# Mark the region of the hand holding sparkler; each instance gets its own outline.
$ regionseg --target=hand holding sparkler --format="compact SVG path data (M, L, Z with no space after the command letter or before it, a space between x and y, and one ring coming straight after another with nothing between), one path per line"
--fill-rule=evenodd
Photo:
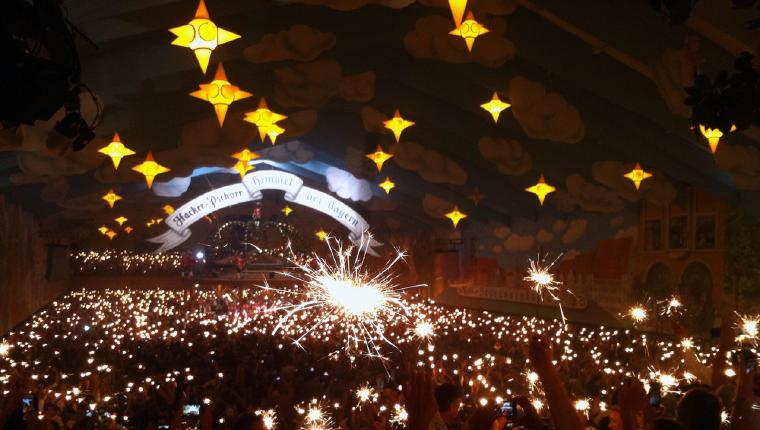
M408 430L427 430L438 409L434 394L434 383L430 372L423 369L415 368L409 376L409 381L404 385L403 390L408 416L407 426Z

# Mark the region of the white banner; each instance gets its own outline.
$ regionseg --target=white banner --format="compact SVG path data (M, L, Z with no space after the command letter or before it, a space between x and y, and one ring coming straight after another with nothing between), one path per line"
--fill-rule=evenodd
M195 198L183 205L164 220L169 229L166 233L146 240L162 245L154 252L162 252L172 249L186 241L191 235L190 226L214 211L238 204L262 199L262 190L283 190L285 200L311 208L330 216L349 229L349 240L356 244L360 243L362 236L370 229L367 221L347 205L330 195L303 185L303 180L293 174L276 170L260 170L246 175L241 183L215 189ZM367 249L368 254L377 255L373 248L382 244L372 239Z
M558 304L550 296L546 295L542 300L540 296L529 288L516 288L479 286L468 283L450 283L451 287L456 289L459 296L512 302L516 303L533 304L541 304L547 306L552 306ZM586 298L567 294L562 294L561 301L563 307L570 309L585 309L588 305Z

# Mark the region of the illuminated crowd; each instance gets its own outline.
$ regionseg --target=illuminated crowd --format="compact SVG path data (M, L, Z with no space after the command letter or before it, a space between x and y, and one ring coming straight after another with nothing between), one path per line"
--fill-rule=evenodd
M409 377L408 367L430 370L435 384L451 383L461 388L464 398L462 410L448 427L478 430L466 421L477 414L476 410L492 410L515 396L523 396L548 423L548 400L541 379L530 362L529 345L534 334L543 335L553 345L556 368L577 411L589 425L602 425L615 407L617 390L629 376L643 382L646 391L654 385L661 387L661 414L672 417L679 397L691 385L709 383L717 347L694 339L674 339L621 329L566 325L557 320L544 320L443 307L426 300L402 297L406 311L414 318L390 318L382 328L386 339L374 338L377 347L370 349L353 337L351 326L330 315L319 325L314 320L326 315L315 307L290 315L288 297L275 290L246 285L237 287L191 288L183 290L141 289L72 292L41 310L0 343L0 371L6 407L18 395L33 396L24 410L27 422L47 423L48 428L232 428L248 416L265 428L326 430L333 428L381 430L406 427L410 415L400 387ZM725 387L730 387L742 369L727 367ZM726 393L724 419L730 419L730 399Z

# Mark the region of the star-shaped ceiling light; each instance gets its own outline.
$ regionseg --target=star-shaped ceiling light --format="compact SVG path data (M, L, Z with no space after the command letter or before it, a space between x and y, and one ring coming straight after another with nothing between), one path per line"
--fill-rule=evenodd
M469 51L471 51L475 40L478 37L489 32L490 30L475 20L472 12L468 12L465 20L456 28L449 33L450 35L459 36L463 38Z
M449 5L456 27L460 27L463 18L467 3L467 0L449 0Z
M103 224L102 226L98 228L98 230L101 234L105 235L107 231L111 230Z
M491 114L493 118L495 123L497 123L501 112L511 107L511 104L502 101L496 92L494 92L491 100L481 105L482 108Z
M703 125L699 125L700 132L707 141L713 154L716 152L719 142L721 137L723 137L723 132L717 128L713 129L711 128L707 128ZM733 124L730 130L732 132L736 130L735 124L734 126Z
M260 155L246 148L241 151L230 156L240 161L246 162L247 163L252 160L254 160L260 158Z
M532 186L525 189L525 191L535 194L538 198L541 205L543 205L546 195L547 195L557 190L555 187L546 183L543 175L541 175L538 183Z
M122 199L122 197L118 195L111 189L105 195L100 198L105 201L109 204L110 209L114 207L115 202Z
M642 181L653 176L652 174L641 169L640 164L637 162L634 169L627 173L623 175L625 177L631 180L634 184L636 189L638 190Z
M152 188L153 180L157 175L171 171L172 170L155 162L153 157L152 152L149 151L146 157L145 161L133 167L132 170L133 170L144 175L149 188Z
M163 206L162 209L166 215L170 215L174 213L175 209L172 205L167 204Z
M131 234L131 233L133 230L134 229L130 226L126 226L125 228L124 226L124 230L127 234Z
M379 187L383 189L386 193L387 194L389 194L391 190L395 188L395 183L391 181L387 176L386 180L379 184Z
M222 64L219 64L213 80L210 83L198 85L200 89L189 94L192 96L208 102L213 105L220 125L222 126L229 107L233 102L250 97L254 94L242 90L229 82Z
M287 205L280 211L286 216L286 217L290 215L293 211L294 210Z
M384 121L384 127L388 129L393 131L395 137L397 142L399 142L401 134L403 130L415 124L414 122L404 119L400 114L399 109L396 109L394 117L388 120Z
M240 175L241 179L245 177L246 173L249 171L254 170L254 167L249 164L247 163L249 162L238 161L232 168L232 169L237 171Z
M99 149L98 152L99 152L110 157L113 163L115 169L118 169L120 162L123 157L136 154L135 152L125 146L120 140L118 133L115 133L112 141L106 146Z
M453 210L445 215L445 217L449 218L451 221L454 227L457 228L459 222L463 219L467 218L469 216L468 215L460 211L456 205Z
M128 220L127 218L123 216L118 216L120 217L113 219L120 225L118 226L122 226L124 222L125 222Z
M372 153L367 154L366 157L373 161L377 167L378 171L381 171L384 163L388 160L394 156L389 153L384 152L381 146L378 144L376 151Z
M320 239L318 240L324 241L330 235L322 229L321 229L315 233L315 236Z
M118 234L112 230L109 229L105 234L109 239L109 240L113 240L113 238Z
M168 30L178 37L171 43L174 45L189 48L194 52L204 74L206 73L207 68L212 51L219 45L238 39L241 36L218 27L215 23L211 21L208 11L203 0L201 0L195 14L194 19L187 24Z
M244 120L257 126L260 136L261 141L264 142L266 135L270 138L271 143L274 145L277 137L281 134L285 132L285 129L277 125L278 122L287 118L287 116L271 111L268 107L265 98L262 97L258 108L254 111L246 112Z
M478 188L476 187L473 191L468 197L472 200L475 205L478 206L480 201L484 198L484 195L480 192Z

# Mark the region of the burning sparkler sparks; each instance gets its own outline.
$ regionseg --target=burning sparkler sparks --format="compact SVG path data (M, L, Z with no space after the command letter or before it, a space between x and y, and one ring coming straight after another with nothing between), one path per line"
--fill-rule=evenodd
M668 299L659 303L663 304L663 309L664 314L669 316L676 315L680 315L683 311L683 304L680 300L678 296L674 295Z
M739 334L736 338L737 342L744 343L756 343L758 340L758 335L760 332L758 325L760 324L760 316L743 316L739 315L739 322L738 324Z
M419 285L403 288L394 283L396 276L392 270L396 263L404 260L406 254L401 251L378 272L372 274L365 266L366 253L373 240L370 235L364 235L359 244L346 247L339 241L329 237L325 240L330 256L323 258L315 254L312 266L294 261L300 272L287 272L282 274L298 282L293 290L273 289L267 285L263 288L299 298L295 302L287 304L278 309L287 311L272 333L292 329L297 333L294 343L299 345L305 339L321 329L332 327L337 328L337 332L345 335L344 350L362 352L368 356L383 358L381 343L397 347L385 334L385 327L390 320L410 324L412 310L401 295L402 290L424 286ZM299 326L305 312L313 312L317 315L304 327Z
M360 406L365 403L373 403L377 401L378 395L373 388L367 385L363 385L357 389L356 394Z
M561 299L558 294L560 290L561 283L555 279L550 270L563 254L559 254L552 262L546 265L546 256L542 257L540 256L534 260L529 258L529 266L528 275L523 279L531 284L531 288L538 294L540 299L543 301L543 293L550 295L551 299L558 303L563 325L567 322L563 311Z
M644 322L648 316L647 312L645 308L639 305L635 305L630 308L627 313L627 316L631 318L636 324Z
M267 430L273 430L276 426L277 423L275 411L271 409L267 410L259 410L255 411L255 414L262 417L262 421L264 426Z
M435 336L435 327L431 322L424 319L419 319L415 325L413 332L415 337L421 340L428 340Z

